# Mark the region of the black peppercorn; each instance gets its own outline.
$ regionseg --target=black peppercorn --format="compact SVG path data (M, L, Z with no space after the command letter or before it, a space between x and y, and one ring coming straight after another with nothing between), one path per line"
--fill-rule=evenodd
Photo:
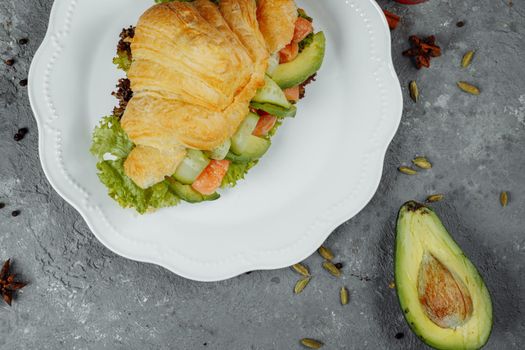
M16 217L20 215L21 211L19 210L15 210L10 214L14 217Z
M23 39L19 39L19 41L18 41L20 45L26 45L29 41L29 39L25 38L21 38Z
M464 26L465 24L465 22L464 21L460 21L456 23L456 26L460 28Z
M3 209L5 207L5 203L1 202L0 203L0 209Z
M404 333L400 332L396 334L395 337L396 339L400 339L404 338Z
M13 66L15 62L15 60L13 59L8 59L3 62L8 66Z
M26 79L24 79L20 81L19 84L19 85L24 87L27 86L28 82L28 80Z

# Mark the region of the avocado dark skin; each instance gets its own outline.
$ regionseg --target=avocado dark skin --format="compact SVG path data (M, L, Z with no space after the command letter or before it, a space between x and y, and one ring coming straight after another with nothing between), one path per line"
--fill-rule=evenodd
M466 350L481 348L488 340L492 327L492 304L490 295L478 271L450 235L434 211L421 203L410 201L401 206L397 222L395 261L395 279L396 289L402 312L412 331L424 342L435 349Z

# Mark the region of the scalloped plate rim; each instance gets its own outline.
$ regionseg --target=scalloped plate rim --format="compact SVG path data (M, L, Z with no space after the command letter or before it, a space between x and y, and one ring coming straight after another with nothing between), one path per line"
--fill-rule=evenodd
M37 71L43 64L41 60L45 51L49 50L52 32L58 15L58 4L61 0L56 0L53 5L50 16L49 24L44 38L32 61L29 72L28 95L38 128L39 142L39 157L44 172L48 180L57 193L76 210L80 213L90 229L100 242L115 253L133 260L159 265L185 278L200 281L219 281L234 277L248 271L257 270L282 268L293 264L306 258L316 250L336 228L359 213L369 202L373 197L380 183L385 157L388 147L396 133L401 120L403 104L401 89L393 64L391 54L383 58L391 81L390 88L395 88L396 92L392 90L398 103L398 108L390 114L393 119L388 136L384 138L378 157L370 167L376 167L374 172L373 189L355 210L340 214L337 218L325 224L316 236L315 244L309 244L309 248L304 248L292 255L285 257L278 261L270 260L251 262L247 260L237 266L209 275L198 275L189 272L180 266L164 259L158 255L152 254L148 256L143 256L137 252L132 253L120 246L113 245L104 235L99 234L89 212L94 211L83 205L82 199L69 197L51 174L44 150L45 135L44 130L46 123L44 116L39 113L39 106L32 88ZM382 30L387 39L386 53L391 51L390 31L381 9L374 0L368 0L373 6L382 19ZM66 0L70 4L79 0Z

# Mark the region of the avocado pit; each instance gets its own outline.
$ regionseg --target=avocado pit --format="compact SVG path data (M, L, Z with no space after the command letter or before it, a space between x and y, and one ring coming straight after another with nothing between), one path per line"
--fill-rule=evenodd
M436 258L430 252L425 252L423 256L418 275L418 291L419 299L424 311L429 318L433 322L441 328L456 328L466 323L471 316L473 311L473 305L471 295L463 282L459 279Z

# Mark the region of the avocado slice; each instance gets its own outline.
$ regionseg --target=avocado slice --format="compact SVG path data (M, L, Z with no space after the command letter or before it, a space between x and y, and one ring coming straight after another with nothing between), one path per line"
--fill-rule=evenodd
M293 87L302 83L320 69L324 58L325 50L325 44L326 40L323 32L318 32L313 37L312 43L304 48L295 59L289 62L281 64L272 72L271 77L282 89Z
M264 111L278 118L285 118L289 117L292 118L296 116L297 108L292 104L288 109L279 106L268 103L258 103L253 101L249 104L253 108Z
M206 201L212 201L221 197L217 192L210 195L204 195L195 190L189 185L185 185L179 182L171 177L166 177L167 182L170 190L183 200L190 203L196 203Z
M395 261L395 281L398 298L405 318L414 333L426 344L437 349L479 349L487 342L492 328L492 302L488 291L479 273L447 231L433 210L421 204L411 201L401 206L397 223Z

